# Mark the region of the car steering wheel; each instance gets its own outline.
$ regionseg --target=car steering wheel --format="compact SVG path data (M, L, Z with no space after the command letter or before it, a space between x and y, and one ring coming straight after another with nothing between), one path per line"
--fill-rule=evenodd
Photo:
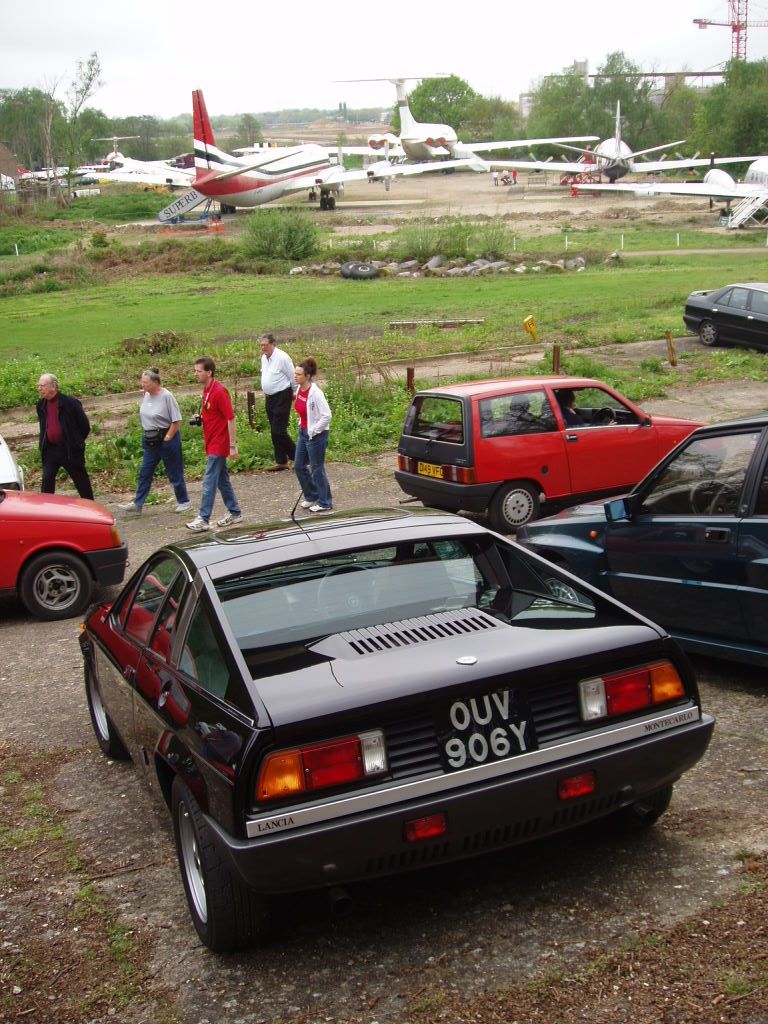
M370 576L363 587L356 584L345 588L340 582L333 583L337 576L365 572L369 567L365 565L350 563L352 564L332 567L325 572L317 587L317 599L319 612L325 618L335 618L344 614L358 614L373 605L373 577Z
M732 484L713 481L703 481L693 486L690 497L691 507L696 514L727 514L734 511L734 507L738 499L739 489Z
M592 418L592 423L595 425L607 425L615 421L613 410L608 407L604 407L594 411Z

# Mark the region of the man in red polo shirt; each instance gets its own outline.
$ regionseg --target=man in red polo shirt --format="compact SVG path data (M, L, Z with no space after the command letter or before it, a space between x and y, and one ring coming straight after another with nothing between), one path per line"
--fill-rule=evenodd
M194 371L197 382L202 386L201 417L207 462L204 474L199 515L185 526L194 532L210 530L210 518L218 489L227 510L227 514L217 521L217 526L224 527L242 522L242 514L230 480L227 464L227 457L238 458L235 416L229 392L215 377L215 361L209 357L202 357L195 362Z

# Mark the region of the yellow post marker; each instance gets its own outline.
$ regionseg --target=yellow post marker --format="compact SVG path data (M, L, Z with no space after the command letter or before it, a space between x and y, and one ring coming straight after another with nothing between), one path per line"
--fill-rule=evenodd
M671 366L677 366L677 360L675 347L671 331L667 330L665 333L665 337L667 342L668 360Z
M528 315L523 322L523 328L531 337L534 342L538 342L538 333L535 321L532 315Z

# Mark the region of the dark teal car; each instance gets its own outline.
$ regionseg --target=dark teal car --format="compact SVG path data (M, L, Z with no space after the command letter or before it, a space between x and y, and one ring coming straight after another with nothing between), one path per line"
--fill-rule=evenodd
M628 495L603 504L579 506L519 529L516 539L520 544L600 588L661 625L688 650L755 664L768 663L768 417L763 416L699 428L657 465Z

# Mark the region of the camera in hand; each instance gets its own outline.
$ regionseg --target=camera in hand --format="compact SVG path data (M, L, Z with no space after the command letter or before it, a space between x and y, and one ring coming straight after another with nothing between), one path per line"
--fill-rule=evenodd
M202 425L202 418L200 414L194 414L188 421L190 426L196 427Z

